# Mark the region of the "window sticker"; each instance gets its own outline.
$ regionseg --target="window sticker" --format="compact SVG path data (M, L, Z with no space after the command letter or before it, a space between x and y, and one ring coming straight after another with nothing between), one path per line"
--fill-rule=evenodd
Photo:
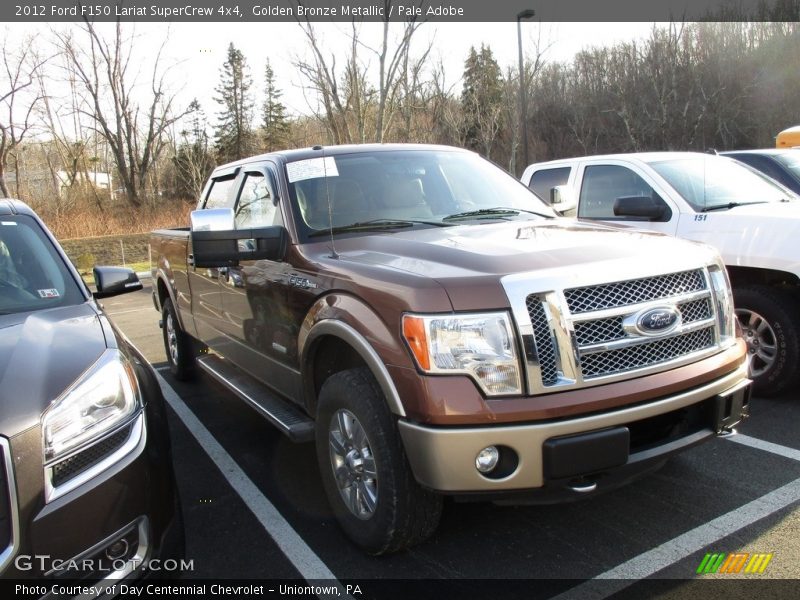
M286 164L288 179L290 183L305 180L324 177L330 177L339 175L334 157L322 157L302 160Z
M45 299L57 298L61 296L58 290L54 288L49 289L41 289L37 290L40 298Z
M2 221L0 224L3 226L17 226L17 222Z

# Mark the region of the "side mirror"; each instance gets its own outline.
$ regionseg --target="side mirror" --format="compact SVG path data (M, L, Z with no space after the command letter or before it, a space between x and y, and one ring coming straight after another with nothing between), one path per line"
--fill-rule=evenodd
M233 208L217 208L213 209L195 210L190 214L191 231L229 231L235 229L235 218Z
M613 209L615 216L630 217L648 221L663 221L668 220L669 214L669 210L665 202L659 197L654 198L647 196L616 197Z
M141 290L144 287L136 274L133 270L127 268L104 266L96 266L92 269L97 291L94 293L94 297L98 299L114 296L125 293Z
M272 226L256 229L200 230L192 229L191 233L192 251L190 258L190 266L205 268L212 268L236 266L243 260L282 260L285 255L288 243L288 231L282 226Z
M571 198L571 194L567 185L561 185L550 188L550 203L552 208L560 213L566 212L575 208L577 204L575 200Z

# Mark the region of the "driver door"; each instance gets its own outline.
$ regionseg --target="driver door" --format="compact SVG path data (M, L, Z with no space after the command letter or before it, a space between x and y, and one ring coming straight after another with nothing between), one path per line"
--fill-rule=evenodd
M292 332L286 310L290 265L283 261L251 260L242 262L238 265L222 269L219 277L222 312L222 326L227 339L225 353L234 362L281 393L293 393L293 377L287 377L285 366L293 360L292 350L296 337ZM268 165L245 167L234 206L236 230L252 229L284 224L277 193L276 178ZM240 246L249 244L251 240L240 240Z
M671 206L647 179L627 165L617 164L588 164L583 167L577 215L579 219L598 220L618 225L623 224L636 228L654 231L675 236L677 227L677 209ZM660 208L663 213L657 217L651 217L624 215L617 214L616 209L623 202L641 203Z

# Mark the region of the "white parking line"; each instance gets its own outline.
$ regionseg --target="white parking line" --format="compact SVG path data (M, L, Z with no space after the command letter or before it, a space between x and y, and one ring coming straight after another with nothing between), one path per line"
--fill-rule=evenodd
M647 578L714 543L788 506L800 501L800 478L791 482L732 511L714 519L656 547L550 599L551 600L602 600L632 585L641 579ZM686 577L692 576L694 572L687 572Z
M800 450L795 449L773 443L745 435L739 434L725 438L728 440L750 447L795 460L800 462Z
M144 307L146 308L127 309L125 310L115 311L111 309L106 309L106 313L111 316L116 316L130 313L146 311L152 311L152 307Z
M156 373L164 397L176 414L215 464L231 486L239 495L264 528L303 578L310 582L326 580L325 585L338 587L339 593L334 594L318 593L319 598L352 598L346 594L344 587L324 563L303 540L268 499L261 492L258 488L181 399L168 383L160 374Z

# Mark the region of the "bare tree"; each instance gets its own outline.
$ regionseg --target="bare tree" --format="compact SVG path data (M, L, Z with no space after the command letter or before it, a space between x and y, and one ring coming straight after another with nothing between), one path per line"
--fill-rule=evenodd
M397 107L396 98L399 90L403 84L405 72L402 67L407 66L413 36L422 23L413 18L406 21L403 25L403 30L399 40L390 48L389 24L388 16L394 3L390 0L384 0L385 16L380 46L376 48L364 47L370 50L378 58L378 102L375 120L375 142L382 142L394 116ZM430 46L423 54L427 55L430 50Z
M35 93L23 97L29 88L36 89L33 85L36 74L45 61L37 56L32 46L33 40L27 40L18 45L18 49L15 53L8 47L8 37L6 36L0 49L3 66L0 93L0 193L5 197L9 197L10 193L6 180L6 175L9 161L32 128L34 111L42 96ZM18 168L15 173L18 193L20 174Z
M81 91L72 63L64 61L63 67L67 93L62 92L56 95L53 89L53 75L42 69L37 73L37 82L41 99L38 110L38 118L44 130L51 137L47 142L47 150L43 155L53 190L52 199L57 214L62 210L70 207L76 195L71 193L77 187L93 197L96 207L102 211L104 206L96 185L97 177L89 172L91 162L93 171L110 170L108 161L99 159L99 155L107 156L107 144L103 138L84 124L85 118L81 112L85 99ZM61 193L65 187L70 193Z
M137 89L137 62L133 58L133 41L123 35L122 25L118 20L110 40L102 35L93 23L86 21L82 26L84 44L69 33L57 33L58 41L86 95L86 101L79 111L92 122L91 128L103 137L109 145L120 181L124 187L128 202L135 207L142 206L149 176L166 144L166 132L169 127L189 111L175 111L175 94L168 89L166 83L171 70L161 66L162 53L167 40L165 39L154 56L148 92Z
M317 99L321 104L321 111L315 111L316 116L324 123L334 144L351 143L353 139L347 124L347 111L345 102L343 102L339 88L336 66L336 58L333 54L328 60L320 48L320 42L310 22L299 24L306 37L312 54L312 60L308 61L296 58L293 63L307 81L307 89L315 93Z
M391 29L388 19L393 0L384 0L385 16L381 37L376 48L364 42L357 21L351 22L349 51L343 69L337 70L337 56L323 52L320 38L309 20L299 23L308 43L311 54L311 60L295 58L294 65L306 79L308 90L314 93L318 104L317 117L324 121L334 144L370 141L382 142L393 123L400 104L399 100L413 73L415 62L409 60L412 38L422 23L412 20L404 22L402 32L395 40L390 34ZM371 63L363 54L375 59L377 63L377 78L370 79ZM431 47L422 54L427 55Z

